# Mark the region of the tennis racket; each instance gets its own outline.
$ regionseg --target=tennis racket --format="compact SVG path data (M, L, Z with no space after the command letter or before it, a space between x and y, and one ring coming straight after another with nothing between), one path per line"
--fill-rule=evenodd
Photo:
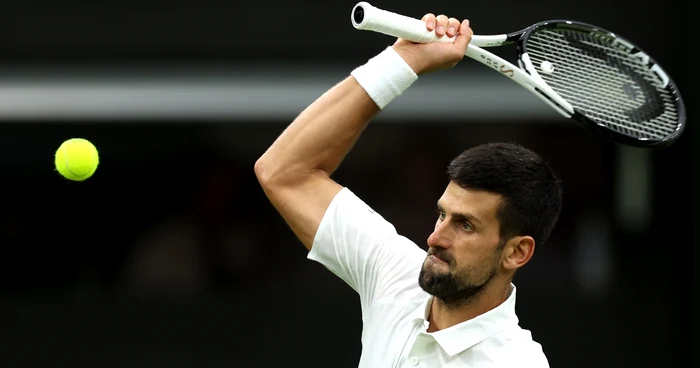
M680 93L667 73L647 54L629 41L605 29L584 23L566 20L541 21L515 33L495 35L474 35L464 55L480 62L512 80L536 95L560 114L577 122L590 131L621 144L645 148L668 147L678 139L685 129L686 111ZM451 42L455 39L445 36L438 38L434 33L427 30L423 21L380 9L361 1L352 9L351 20L355 29L372 31L418 43L437 42ZM518 67L483 48L517 44Z

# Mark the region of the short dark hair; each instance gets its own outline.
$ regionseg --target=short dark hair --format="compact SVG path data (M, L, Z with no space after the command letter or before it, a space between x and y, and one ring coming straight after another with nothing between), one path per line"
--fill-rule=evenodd
M450 180L465 189L478 190L499 194L502 198L502 203L496 214L500 224L499 232L502 242L515 236L527 235L533 237L537 245L545 244L559 219L562 205L562 192L561 181L547 162L535 152L516 144L508 143L489 143L470 148L452 160L448 166L447 172Z

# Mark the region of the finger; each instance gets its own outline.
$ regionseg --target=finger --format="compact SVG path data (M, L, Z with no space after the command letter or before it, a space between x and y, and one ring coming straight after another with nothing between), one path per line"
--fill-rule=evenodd
M428 31L432 32L435 28L436 21L436 17L435 15L431 13L427 13L427 14L423 16L422 20L425 24Z
M460 25L458 34L455 38L454 42L459 52L465 52L471 40L473 33L472 29L471 29L469 20L465 19Z
M446 34L449 37L453 37L457 35L460 27L460 21L455 18L449 18L447 27Z
M448 23L449 20L447 16L441 14L436 17L436 25L435 32L438 37L441 37L445 35L447 29Z

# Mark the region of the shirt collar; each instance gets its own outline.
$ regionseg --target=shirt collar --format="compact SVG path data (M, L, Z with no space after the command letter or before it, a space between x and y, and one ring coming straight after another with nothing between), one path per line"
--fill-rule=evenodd
M516 288L511 283L511 291L507 299L501 304L495 308L479 316L443 330L437 331L433 333L429 333L449 356L453 356L502 331L518 323L518 319L515 310ZM429 315L433 297L431 296L413 313L412 322L424 324L427 329Z

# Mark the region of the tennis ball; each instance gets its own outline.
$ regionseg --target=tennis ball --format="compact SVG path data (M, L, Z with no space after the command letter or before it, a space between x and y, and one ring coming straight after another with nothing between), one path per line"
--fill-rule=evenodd
M99 163L99 156L96 148L92 143L85 139L79 138L74 138L63 142L56 152L55 157L55 162L56 170L64 177L73 181L83 181L91 177L96 170Z

